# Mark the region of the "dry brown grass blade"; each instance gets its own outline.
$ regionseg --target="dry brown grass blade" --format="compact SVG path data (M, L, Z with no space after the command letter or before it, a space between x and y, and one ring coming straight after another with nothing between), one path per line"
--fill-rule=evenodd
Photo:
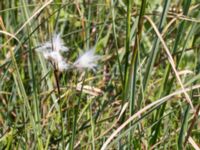
M165 27L162 32L162 36L164 36L167 32L167 31L172 24L177 20L177 18L173 18Z
M200 23L200 20L193 18L188 18L188 17L181 14L171 13L169 13L168 18L177 18L175 19L183 20L191 22Z
M195 150L200 150L199 146L198 146L194 140L193 141L192 137L189 137L189 143L192 145Z
M21 46L21 43L19 39L14 35L6 31L4 31L0 30L0 34L4 34L5 35L10 36L10 38L17 40L17 41Z
M93 96L98 96L103 95L104 92L100 89L93 86L85 85L84 86L82 84L83 83L79 84L76 86L76 90L81 91L81 90L82 86L84 87L83 88L82 90L84 94L85 93Z
M15 37L19 32L23 30L24 26L25 28L27 24L29 24L32 19L37 15L46 7L52 2L54 1L52 0L48 0L50 1L47 1L43 4L45 5L42 5L29 19L16 31L13 35L15 36L12 36L1 46L0 47L1 48L5 46L6 45L8 44L6 43L10 43L8 42L14 38L12 37Z
M190 105L193 111L194 111L194 107L191 100L189 96L185 91L184 89L185 89L183 85L179 75L176 69L176 67L173 59L169 49L168 48L164 40L163 39L161 34L152 20L147 16L144 17L149 21L149 22L153 28L161 42L163 46L168 57L168 59L176 76L177 79L180 85L183 90L183 92L187 101Z

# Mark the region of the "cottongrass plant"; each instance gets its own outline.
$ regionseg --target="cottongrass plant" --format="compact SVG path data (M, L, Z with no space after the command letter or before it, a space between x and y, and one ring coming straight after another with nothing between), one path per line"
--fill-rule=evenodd
M79 70L80 71L87 69L95 71L97 66L97 61L101 58L99 55L95 55L95 48L90 49L84 53L80 55L74 63L66 63L66 59L62 56L62 52L67 52L69 51L68 47L64 46L64 43L62 38L61 40L60 34L55 34L53 37L52 41L48 41L43 44L38 48L37 47L36 51L41 53L44 57L46 60L50 60L51 62L56 64L58 70L61 72L65 71L69 69L73 69L74 68Z

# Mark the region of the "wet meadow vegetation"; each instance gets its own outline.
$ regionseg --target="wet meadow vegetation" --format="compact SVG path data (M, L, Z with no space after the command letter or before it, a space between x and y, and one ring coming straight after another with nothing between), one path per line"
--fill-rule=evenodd
M0 149L18 149L39 150L58 149L69 150L90 149L94 150L119 149L129 150L136 149L149 150L158 149L192 149L199 150L200 144L200 39L200 0L195 0L0 0Z

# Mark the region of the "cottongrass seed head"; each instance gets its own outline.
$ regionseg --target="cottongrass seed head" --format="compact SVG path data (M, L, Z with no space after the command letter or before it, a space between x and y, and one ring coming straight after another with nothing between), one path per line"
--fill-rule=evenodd
M80 70L86 69L90 69L94 71L95 71L95 69L97 66L97 62L100 58L100 56L99 55L95 55L95 48L93 48L87 51L83 54L79 56L79 57L73 64L73 66L79 69Z
M68 50L68 49L65 45L64 47L64 43L60 36L60 34L57 34L53 35L53 36L52 40L48 41L43 44L38 48L35 50L41 53L44 57L46 59L51 61L56 64L58 70L62 72L63 71L68 69L69 67L69 66L65 61L62 55L61 56L61 52L67 52Z
M94 71L97 66L97 62L100 58L100 56L99 55L95 55L95 48L93 48L80 55L76 61L70 65L67 63L66 63L64 58L61 53L63 52L67 52L68 51L68 47L65 46L63 41L60 36L60 34L54 34L52 40L51 40L44 43L38 48L37 47L36 51L41 53L44 57L45 59L49 60L54 63L55 63L58 70L61 71L61 72L66 70L75 68L79 70L90 69Z

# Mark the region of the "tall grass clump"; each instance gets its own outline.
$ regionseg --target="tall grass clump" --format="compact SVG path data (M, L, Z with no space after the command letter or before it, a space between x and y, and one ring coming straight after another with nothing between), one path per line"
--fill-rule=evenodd
M103 150L110 149L200 149L200 125L199 120L200 102L199 98L200 92L200 2L196 0L126 0L77 0L73 1L67 0L17 0L13 1L1 0L0 5L0 125L0 149L37 149L41 150L54 149L99 149Z

